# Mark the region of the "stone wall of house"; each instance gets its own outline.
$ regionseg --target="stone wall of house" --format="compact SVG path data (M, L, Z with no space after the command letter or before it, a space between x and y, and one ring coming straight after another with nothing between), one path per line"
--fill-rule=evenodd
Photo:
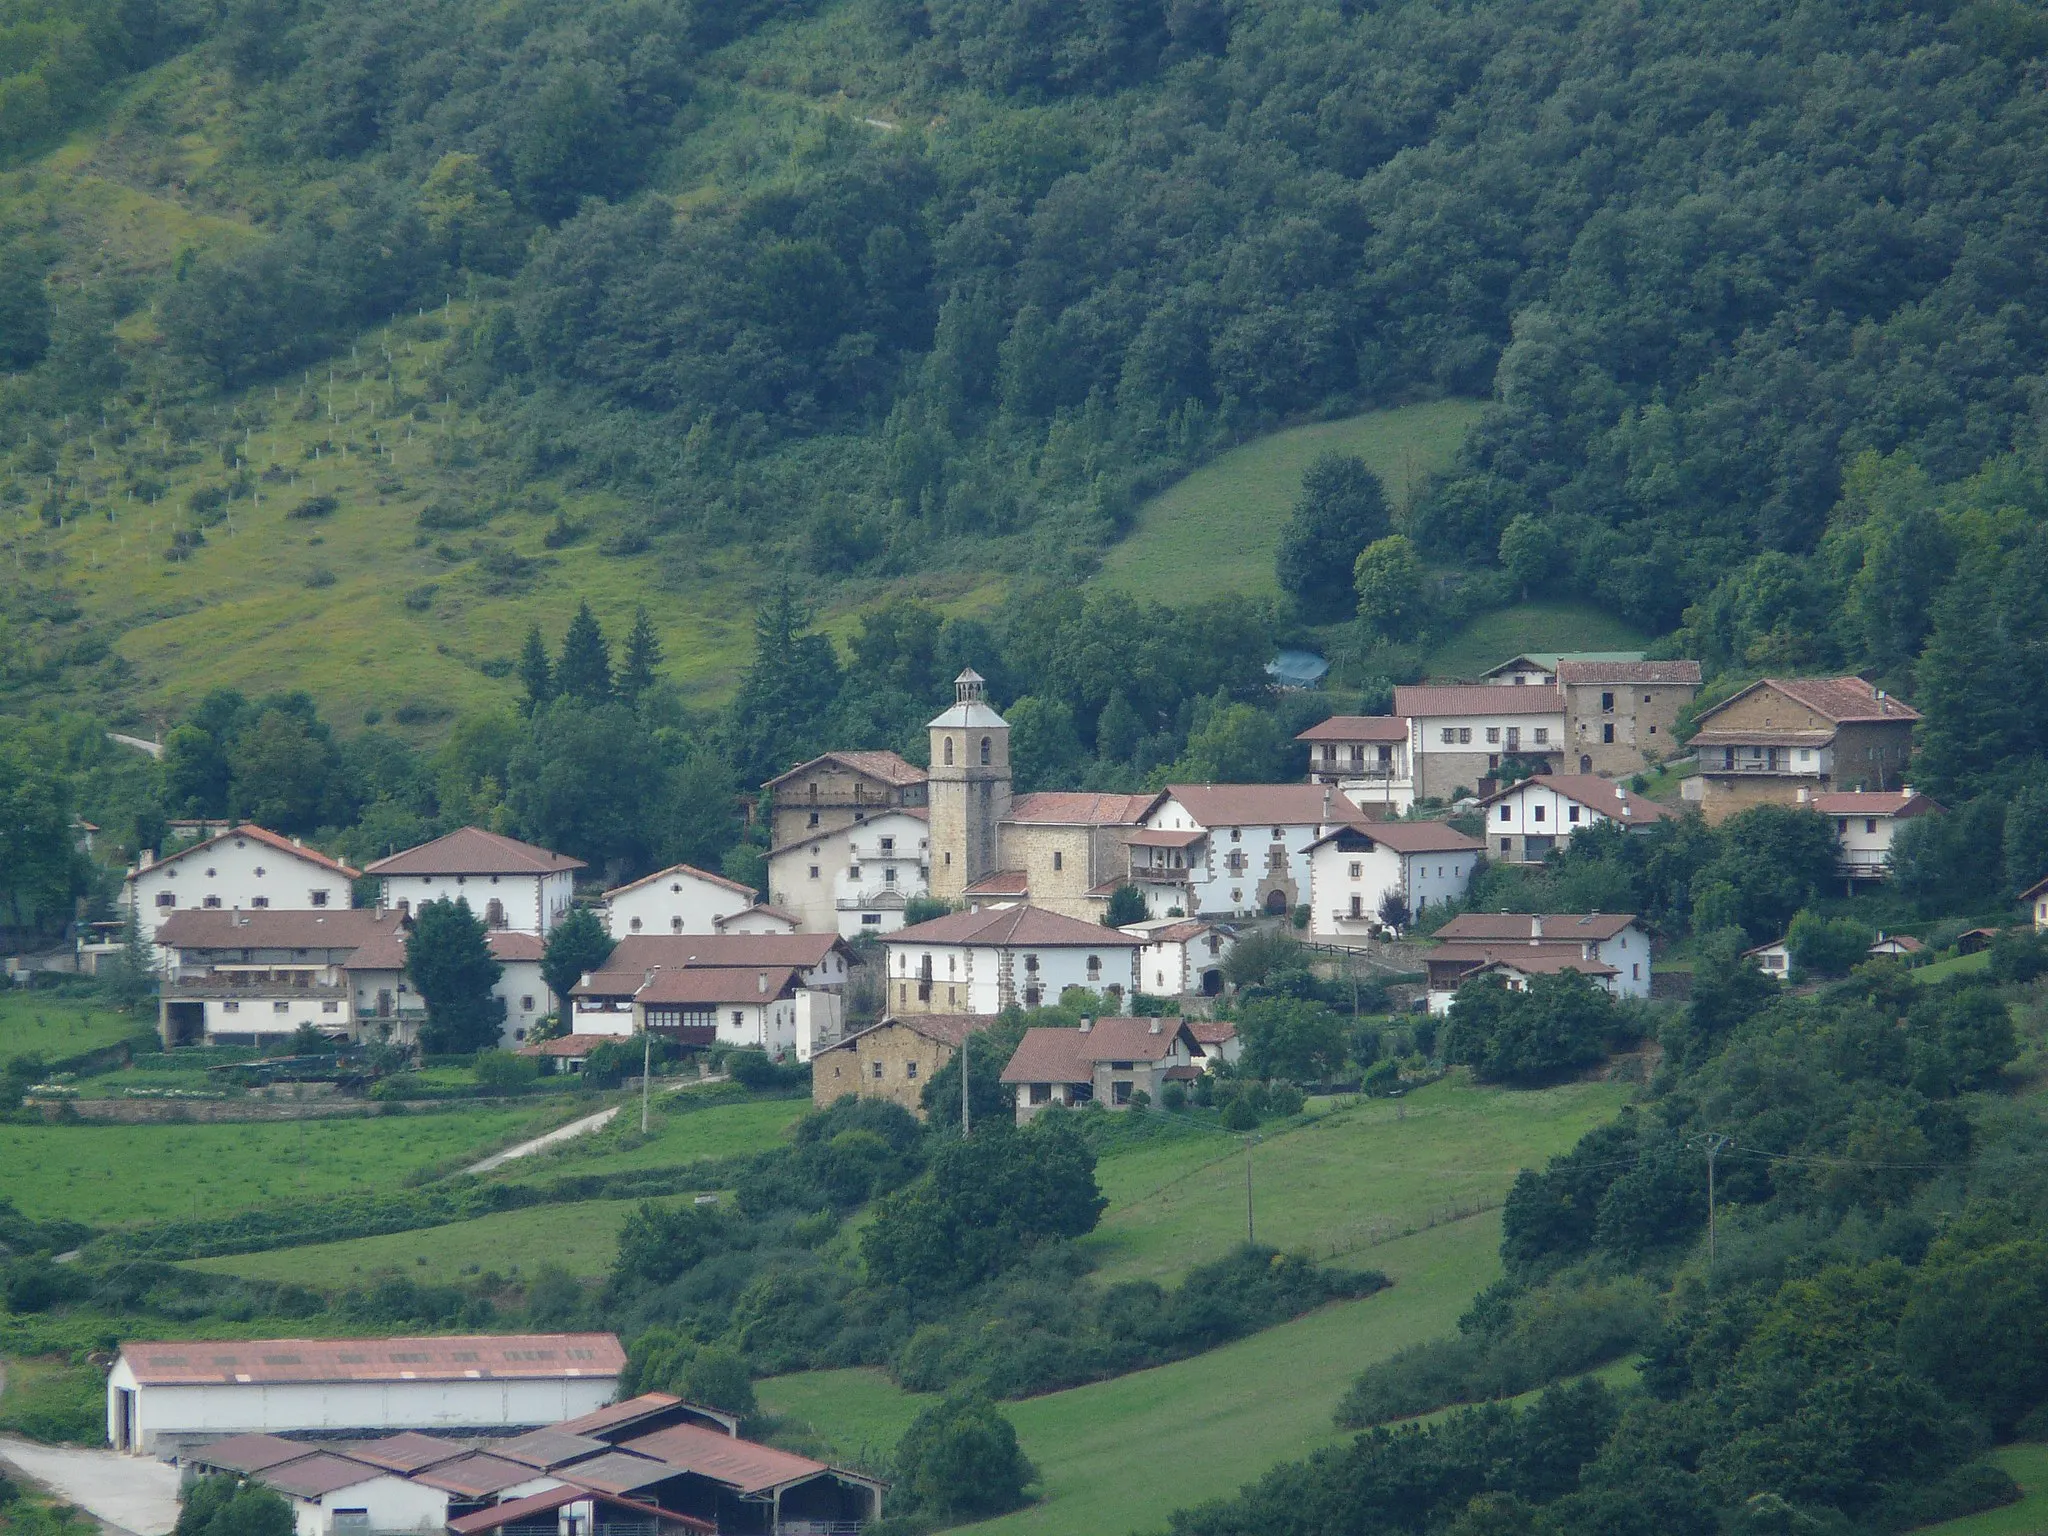
M1678 750L1674 733L1679 712L1697 691L1693 685L1618 683L1582 683L1565 685L1567 754L1562 768L1567 772L1588 771L1612 777L1632 775ZM1616 708L1609 712L1601 708L1602 695L1612 692ZM1613 725L1615 741L1605 743L1603 726Z
M954 1049L905 1027L886 1025L829 1050L818 1053L813 1062L813 1105L821 1110L850 1093L861 1098L888 1100L923 1118L920 1098L924 1084L950 1061Z

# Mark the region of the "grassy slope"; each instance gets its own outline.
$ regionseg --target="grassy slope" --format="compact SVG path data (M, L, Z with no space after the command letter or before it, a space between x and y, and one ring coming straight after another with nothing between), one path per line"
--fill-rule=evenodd
M638 1139L638 1105L630 1103L613 1127L589 1137L572 1140L546 1152L504 1166L504 1175L522 1182L568 1174L604 1173L682 1163L701 1158L747 1155L778 1145L787 1138L790 1129L811 1107L809 1099L770 1099L714 1105L681 1113L664 1110L657 1101L647 1141Z
M2021 1487L2024 1496L2012 1505L1924 1528L1925 1536L2044 1536L2048 1531L2048 1444L2020 1444L1999 1448L1989 1458L2005 1469Z
M1319 453L1334 451L1362 456L1385 484L1398 516L1426 475L1447 465L1459 440L1484 408L1476 401L1446 400L1290 429L1251 441L1176 483L1140 507L1134 532L1106 556L1099 580L1145 598L1172 603L1232 591L1263 595L1275 594L1274 559L1283 523L1299 490L1302 473Z
M0 993L0 1063L31 1053L53 1061L80 1054L148 1030L150 1022L87 1001L11 991Z
M94 1224L116 1224L199 1214L222 1214L255 1204L369 1188L396 1188L409 1173L497 1144L554 1112L544 1109L478 1109L379 1118L275 1123L0 1126L0 1168L6 1168L5 1193L34 1219L67 1218Z
M1498 1274L1496 1213L1444 1220L1452 1207L1497 1202L1518 1167L1562 1149L1621 1105L1628 1092L1618 1085L1582 1084L1528 1095L1479 1090L1454 1077L1396 1104L1376 1103L1335 1113L1263 1143L1253 1156L1263 1240L1324 1254L1369 1243L1348 1262L1383 1268L1396 1282L1391 1290L1359 1302L1340 1304L1190 1361L1007 1406L1045 1482L1042 1501L988 1529L1100 1536L1154 1525L1175 1505L1230 1493L1273 1463L1335 1440L1330 1411L1359 1369L1401 1347L1448 1331L1473 1294ZM1244 1210L1242 1156L1203 1137L1144 1144L1102 1159L1099 1177L1112 1202L1097 1243L1107 1277L1171 1276L1240 1240ZM842 1454L855 1457L890 1445L922 1403L875 1371L837 1371L788 1376L760 1384L762 1400L775 1411L806 1420Z
M1427 672L1430 677L1476 679L1480 673L1522 651L1619 650L1642 648L1648 638L1605 610L1588 605L1552 602L1527 602L1478 617L1427 659Z

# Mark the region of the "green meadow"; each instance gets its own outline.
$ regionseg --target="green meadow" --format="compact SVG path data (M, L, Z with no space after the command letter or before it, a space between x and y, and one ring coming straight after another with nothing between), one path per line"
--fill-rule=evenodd
M1991 1453L1989 1459L2006 1470L2022 1488L2022 1498L2015 1504L1923 1528L1925 1536L2044 1536L2048 1531L2048 1444L2028 1443L2005 1446Z
M1397 518L1402 515L1428 475L1448 465L1459 441L1484 410L1481 402L1442 400L1293 428L1254 439L1183 478L1139 507L1133 532L1106 553L1098 580L1145 599L1174 603L1230 591L1261 595L1277 594L1274 560L1284 522L1299 490L1302 473L1322 452L1337 452L1361 456L1382 480Z
M11 989L0 992L0 1064L29 1054L53 1061L75 1056L150 1030L154 1018L125 1014L91 1000L66 997L47 992Z
M1524 651L1590 651L1642 649L1650 638L1605 610L1590 605L1547 601L1527 602L1479 616L1426 658L1426 676L1443 679L1474 679L1491 667Z

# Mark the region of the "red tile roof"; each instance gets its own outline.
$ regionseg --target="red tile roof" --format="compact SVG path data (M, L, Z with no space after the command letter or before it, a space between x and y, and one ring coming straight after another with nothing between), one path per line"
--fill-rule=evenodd
M1926 795L1915 792L1844 791L1814 796L1809 803L1811 808L1825 815L1846 816L1883 816L1903 818L1944 811L1943 807Z
M1406 742L1409 734L1409 720L1401 715L1375 716L1337 715L1297 734L1294 740L1311 743L1330 742L1340 743L1359 742L1385 743Z
M679 885L684 879L711 884L747 896L751 902L755 894L754 888L685 863L678 863L606 891L605 896L607 900L658 882L667 881Z
M801 764L767 781L767 787L771 788L822 764L839 763L860 773L896 787L906 787L925 782L928 776L925 770L917 767L896 753L888 751L838 751L825 754Z
M1504 956L1481 964L1462 979L1492 971L1507 970L1526 975L1554 975L1570 972L1596 976L1610 976L1618 974L1614 967L1598 960L1589 960L1580 955L1538 950L1531 953Z
M516 1053L520 1055L567 1059L585 1057L597 1046L604 1043L621 1041L629 1037L623 1036L573 1033L520 1047Z
M976 912L954 913L886 935L883 942L891 946L901 943L958 944L994 947L1033 948L1069 947L1135 949L1143 942L1119 931L1028 905L1016 905Z
M1098 1018L1090 1028L1034 1027L1027 1030L1000 1077L1004 1083L1090 1082L1097 1063L1105 1061L1159 1061L1170 1055L1177 1041L1192 1054L1198 1054L1198 1043L1181 1018L1143 1018L1126 1016Z
M1550 790L1617 822L1643 824L1669 819L1678 813L1660 804L1628 793L1625 787L1613 780L1590 774L1539 774L1498 791L1479 802L1482 806L1491 805L1515 795L1529 785Z
M363 873L374 876L488 874L533 875L585 869L585 862L476 827L464 827L421 845L371 863Z
M622 1448L729 1486L743 1495L761 1493L832 1470L824 1463L692 1425L679 1425L625 1442Z
M1327 809L1329 820L1350 822L1364 819L1353 803L1324 785L1297 783L1287 784L1215 785L1173 784L1164 792L1184 807L1195 822L1204 828L1323 825Z
M955 1048L971 1033L986 1027L994 1021L990 1016L947 1013L893 1015L844 1038L828 1049L841 1049L883 1029L900 1027L940 1044Z
M1134 832L1123 840L1131 846L1167 848L1171 849L1188 847L1208 836L1207 830L1200 828L1184 829L1144 829Z
M1470 913L1457 916L1436 930L1434 937L1445 942L1472 941L1489 943L1523 941L1538 937L1545 942L1605 942L1639 920L1632 914L1492 914Z
M1653 685L1697 686L1702 680L1701 664L1696 660L1628 661L1568 660L1560 658L1554 671L1558 684L1585 684L1618 683Z
M398 913L361 909L310 910L187 908L171 912L157 928L157 943L166 947L185 949L307 949L352 950L392 937L401 931L402 920Z
M262 843L290 856L300 858L352 880L360 877L360 871L298 841L253 824L240 824L169 853L151 865L151 870L182 860L231 839L248 839Z
M1485 843L1453 828L1443 821L1378 821L1345 825L1325 834L1308 846L1318 848L1333 842L1344 848L1362 848L1372 845L1383 846L1399 854L1474 852L1483 850Z
M1880 699L1874 686L1859 676L1815 678L1765 678L1738 691L1728 699L1703 712L1699 718L1703 724L1758 689L1771 689L1835 723L1912 722L1921 719L1917 711L1890 695Z
M1173 922L1167 926L1149 930L1144 936L1148 944L1183 943L1211 931L1219 931L1216 924L1200 919L1186 919Z
M395 1435L352 1443L340 1448L342 1454L371 1465L406 1474L410 1474L464 1456L470 1448L466 1445L407 1430Z
M1237 1038L1236 1026L1231 1021L1188 1020L1188 1027L1196 1042L1204 1047L1226 1044Z
M714 927L723 932L727 925L754 915L766 915L791 925L792 930L802 923L798 916L772 904L756 902L745 909L714 919Z
M580 1486L614 1494L629 1494L676 1477L678 1470L652 1458L619 1450L609 1450L604 1453L562 1468L553 1474L573 1479Z
M546 942L537 935L515 930L490 930L487 935L487 943L494 957L501 962L537 962L542 959Z
M1487 716L1563 714L1564 705L1561 693L1554 687L1536 685L1509 687L1490 684L1428 684L1395 687L1394 713L1408 718L1449 716Z
M841 952L849 965L859 963L858 958L836 933L792 934L633 935L620 939L606 963L607 971L643 971L654 968L795 966L808 970L821 966L835 949Z
M1100 825L1132 825L1138 823L1157 797L1152 794L1125 794L1048 791L1015 796L1005 819L1015 824Z
M625 1353L612 1333L555 1334L346 1339L281 1339L250 1341L140 1341L123 1344L120 1353L139 1383L148 1385L265 1384L419 1380L604 1378L617 1376L625 1365Z
M963 896L1006 897L1026 897L1029 893L1029 882L1027 872L1020 870L1005 870L993 872L978 879L964 889Z
M793 995L802 976L797 968L787 966L750 969L724 967L707 969L693 966L685 969L658 969L635 994L635 1001L646 1004L700 1004L763 1003Z

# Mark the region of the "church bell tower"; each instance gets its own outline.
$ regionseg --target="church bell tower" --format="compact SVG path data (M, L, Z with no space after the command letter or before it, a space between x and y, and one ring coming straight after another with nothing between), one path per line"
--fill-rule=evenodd
M931 868L927 887L934 898L957 903L970 884L997 869L999 825L1009 814L1011 796L1009 725L985 700L985 680L969 667L955 680L956 704L929 723L930 751L928 802Z

